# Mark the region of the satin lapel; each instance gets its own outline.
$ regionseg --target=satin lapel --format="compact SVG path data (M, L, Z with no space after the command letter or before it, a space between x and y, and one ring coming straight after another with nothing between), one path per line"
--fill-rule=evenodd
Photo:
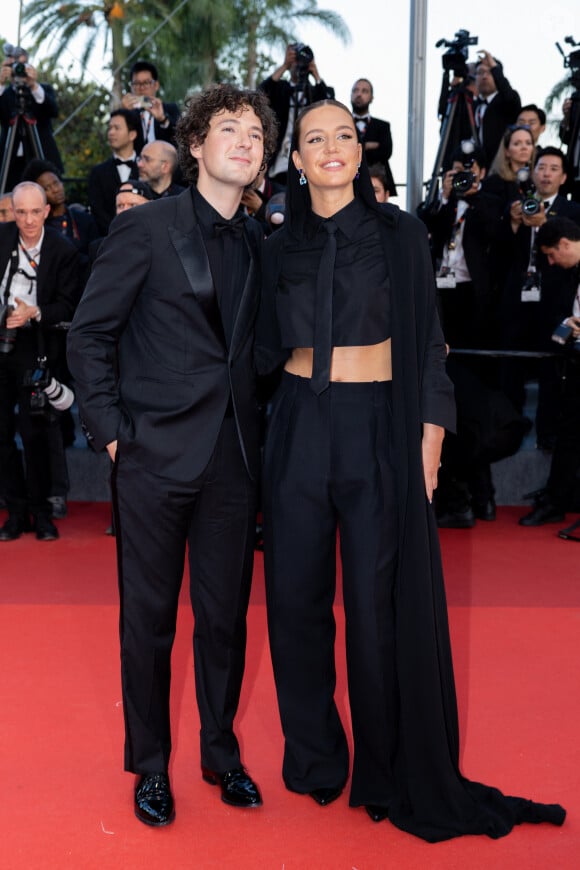
M229 355L230 359L235 356L253 322L253 317L256 312L258 299L258 295L256 291L258 279L258 266L259 262L256 237L245 228L244 238L250 257L250 264L237 312L234 325Z
M206 316L208 322L222 344L226 347L226 342L220 313L208 259L202 235L198 227L195 223L187 234L173 226L168 226L168 233L185 272L194 295Z

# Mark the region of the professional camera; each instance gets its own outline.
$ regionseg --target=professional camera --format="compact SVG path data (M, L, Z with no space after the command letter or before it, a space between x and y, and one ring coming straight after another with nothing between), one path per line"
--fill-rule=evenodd
M25 373L23 380L23 386L30 390L29 407L31 415L41 416L46 414L49 409L49 405L61 412L70 408L74 401L74 393L65 385L61 383L51 376L46 363L46 358L38 359L38 364L36 368Z
M296 67L296 77L301 85L305 85L308 78L309 68L310 63L314 60L314 55L311 48L307 45L298 42L290 45L290 47L295 51L296 55L295 63Z
M563 322L555 328L551 338L553 341L563 346L570 343L575 352L580 352L580 339L576 339L572 340L572 335L573 331L572 327L566 324L566 322Z
M11 353L15 345L17 330L14 328L7 328L6 323L7 319L14 310L13 306L6 304L0 304L0 353L4 354Z
M15 61L11 64L12 68L12 79L15 86L24 86L27 82L27 78L26 63L19 61ZM4 54L7 59L12 58L16 58L28 54L25 50L19 46L14 46L6 42L3 47Z
M539 211L541 206L541 201L536 192L536 188L531 176L530 167L525 167L518 170L516 175L520 198L523 214L529 217L536 215Z
M464 196L473 186L476 177L472 170L474 160L473 153L475 149L475 143L471 140L463 140L461 143L461 150L463 154L463 170L458 172L453 176L452 183L452 188L458 197Z
M442 56L443 69L446 71L452 71L454 75L461 78L465 78L468 72L467 68L468 48L470 46L478 44L478 37L471 37L468 30L461 29L455 33L455 39L451 41L444 39L439 40L436 44L437 48L444 46L448 49Z
M564 38L564 42L577 49L566 55L560 44L556 42L557 47L564 60L564 68L570 69L571 73L570 81L572 85L576 90L580 90L580 48L579 50L580 42L576 41L571 35Z

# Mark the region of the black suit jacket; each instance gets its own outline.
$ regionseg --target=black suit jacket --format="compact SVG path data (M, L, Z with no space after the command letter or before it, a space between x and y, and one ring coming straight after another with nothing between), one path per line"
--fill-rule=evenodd
M495 66L491 71L497 90L496 95L485 111L483 118L482 129L479 133L480 140L489 166L493 162L502 137L507 127L515 122L521 108L520 96L511 86L500 66ZM477 115L477 102L475 109Z
M45 159L54 163L62 174L64 170L60 154L54 138L51 121L58 116L58 109L55 91L50 85L42 83L42 87L45 93L45 100L41 103L37 103L32 96L27 101L27 110L36 120L36 128ZM0 153L4 153L5 144L10 122L17 110L17 98L13 88L10 84L0 96L0 120L2 128L0 146ZM23 166L36 155L26 143ZM16 155L17 147L16 145L12 155ZM11 186L6 188L10 190ZM29 140L25 139L25 143Z
M536 267L541 275L541 293L539 304L520 302L521 288L527 273L530 258L531 228L521 225L515 235L511 230L508 219L502 223L510 265L502 301L502 316L509 338L520 339L533 349L555 350L556 346L550 339L554 327L570 315L577 287L577 277L574 271L549 264L546 257L540 251L536 252ZM548 220L557 217L568 217L580 226L580 205L558 194L547 214ZM531 324L525 332L519 331L522 310L532 311Z
M169 123L167 127L163 127L157 120L154 120L154 127L155 139L168 142L175 146L175 129L180 116L180 111L179 106L175 103L163 102L164 113ZM141 118L141 113L137 110L132 110L136 120L139 132L135 141L135 150L138 155L146 143L144 139Z
M390 124L386 121L377 118L371 117L363 133L357 127L357 132L359 140L363 146L365 157L369 167L379 163L384 166L387 177L387 182L389 193L393 196L397 194L396 188L392 173L389 164L389 159L392 154L393 145ZM364 149L364 142L379 142L379 147L371 149Z
M56 338L48 328L62 322L71 321L78 300L82 271L79 255L74 246L55 230L46 227L40 255L37 274L37 305L41 310L42 318L40 323L46 342L46 351L49 358L54 357L57 346ZM0 275L4 274L10 260L12 252L18 243L18 230L15 223L0 224Z
M107 234L110 224L115 214L115 199L117 191L121 183L114 158L112 157L94 167L89 174L88 187L88 198L91 211L96 221L98 229L103 236ZM130 178L137 179L139 174L136 162L130 173Z
M119 215L101 249L69 333L68 357L84 422L93 437L96 450L117 439L120 451L132 462L166 478L192 480L201 474L210 458L231 396L242 453L250 476L257 476L259 464L258 423L252 355L253 326L258 304L260 228L248 218L243 231L250 258L250 269L238 303L230 347L225 345L208 258L193 204L190 188L178 196L157 200Z

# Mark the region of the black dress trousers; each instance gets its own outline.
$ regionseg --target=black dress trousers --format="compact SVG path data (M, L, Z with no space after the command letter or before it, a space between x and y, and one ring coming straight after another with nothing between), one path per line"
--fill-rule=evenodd
M354 741L351 804L388 804L393 787L392 766L396 743L397 701L395 666L393 598L398 536L395 483L391 454L391 383L335 383L318 396L310 388L310 380L284 373L274 403L265 452L264 483L264 537L269 629L276 686L285 740L283 775L287 788L302 793L346 783L349 765L346 737L335 703L334 615L336 539L339 531L343 576L348 682Z
M193 644L196 692L201 724L201 764L219 772L241 766L239 748L232 726L238 705L245 662L246 616L251 582L256 501L255 484L250 480L243 460L233 417L225 418L210 462L198 480L176 481L157 476L150 468L135 467L120 449L113 476L120 601L121 668L125 718L125 769L141 774L167 771L171 747L170 716L170 662L187 544L190 574L190 595L195 621Z

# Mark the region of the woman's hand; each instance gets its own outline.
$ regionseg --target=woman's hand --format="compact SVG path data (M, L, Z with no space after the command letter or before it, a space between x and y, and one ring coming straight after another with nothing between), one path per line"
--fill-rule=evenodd
M442 445L445 432L444 428L433 424L425 423L423 426L422 449L422 458L425 484L426 494L430 504L432 501L433 493L437 486L437 478L440 461Z

